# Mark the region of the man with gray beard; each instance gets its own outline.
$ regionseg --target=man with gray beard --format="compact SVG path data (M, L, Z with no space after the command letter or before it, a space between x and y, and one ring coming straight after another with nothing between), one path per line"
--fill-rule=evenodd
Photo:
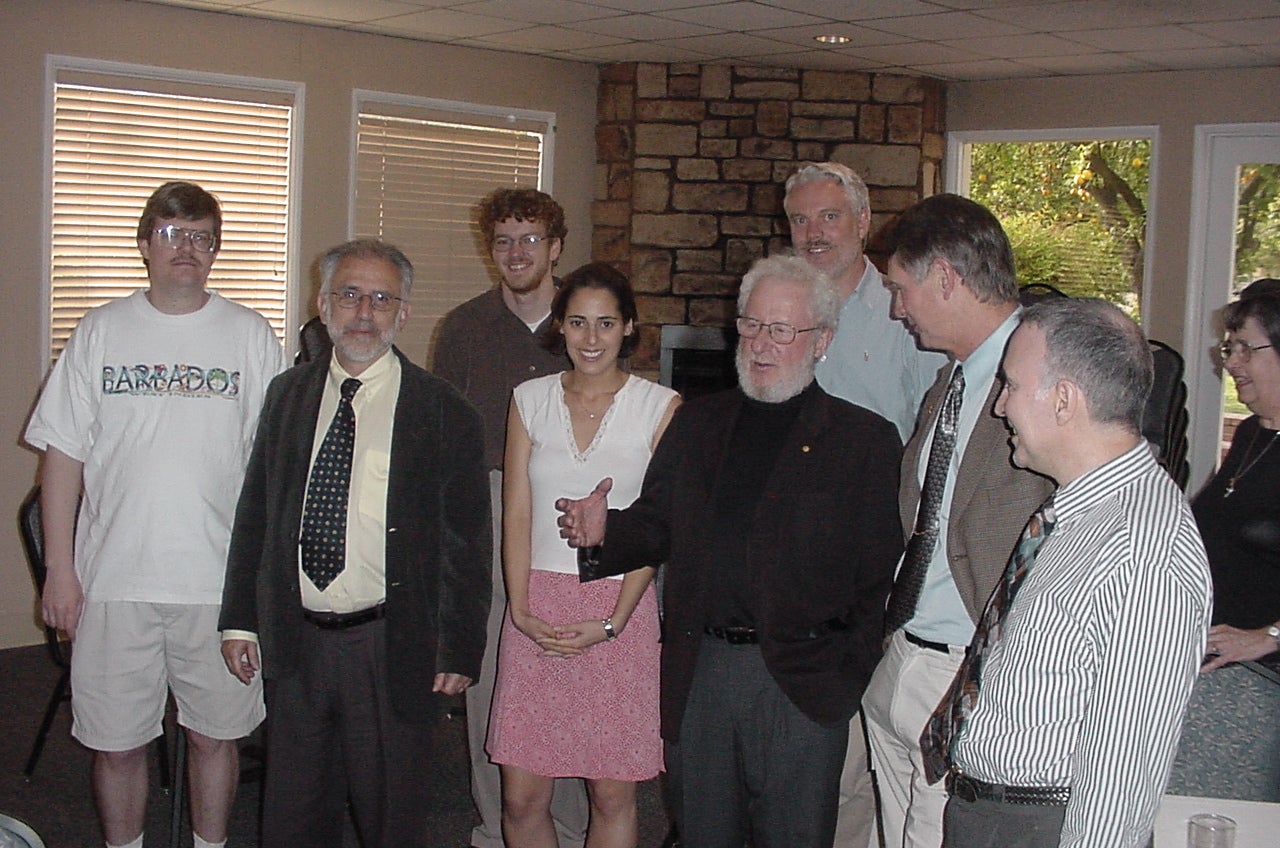
M480 415L450 385L409 362L392 344L408 318L413 269L406 257L392 246L366 238L334 247L320 260L321 286L316 306L334 344L332 355L290 369L270 384L235 516L220 621L223 660L231 674L246 685L264 671L270 742L263 802L261 845L315 848L340 844L348 804L365 848L425 848L432 844L425 797L434 779L431 734L445 695L461 694L479 675L490 596L491 531Z
M826 274L797 257L771 257L755 263L742 282L737 323L739 388L691 400L679 409L651 461L640 498L627 510L607 510L607 478L587 499L558 501L563 535L573 547L600 547L580 561L587 580L666 562L661 714L672 811L685 844L699 848L741 848L747 838L760 847L830 848L834 833L839 782L851 719L879 655L884 602L902 538L895 521L899 440L894 426L878 415L829 396L813 380L814 365L828 347L836 324L838 297Z

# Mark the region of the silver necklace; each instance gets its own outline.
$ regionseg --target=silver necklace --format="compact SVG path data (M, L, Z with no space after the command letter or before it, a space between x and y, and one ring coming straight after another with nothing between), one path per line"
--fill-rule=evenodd
M1272 437L1263 448L1251 461L1247 460L1263 430L1259 427L1244 455L1241 468L1229 478L1223 497L1228 497L1234 493L1237 482L1259 462L1280 435L1280 430L1273 432Z

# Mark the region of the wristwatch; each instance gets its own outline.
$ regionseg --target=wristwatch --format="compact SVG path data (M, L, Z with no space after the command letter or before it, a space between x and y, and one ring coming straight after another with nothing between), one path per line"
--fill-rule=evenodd
M605 636L607 641L613 641L617 639L618 635L612 622L611 618L606 618L601 621ZM1280 630L1277 630L1275 635L1280 636Z
M1275 642L1277 649L1280 649L1280 626L1273 624L1267 628L1267 635Z

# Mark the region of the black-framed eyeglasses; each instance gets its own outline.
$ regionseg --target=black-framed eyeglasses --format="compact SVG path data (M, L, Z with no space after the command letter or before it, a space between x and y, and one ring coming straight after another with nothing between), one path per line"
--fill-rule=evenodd
M817 327L798 329L785 322L764 323L755 318L743 316L736 319L736 330L742 338L755 339L763 329L767 331L771 340L780 345L787 345L793 343L798 334L821 329Z
M1221 342L1218 350L1224 363L1233 355L1238 356L1241 362L1246 363L1251 360L1253 352L1272 348L1273 344L1268 344L1253 346L1242 340L1228 341Z
M335 299L337 307L348 310L358 309L365 299L368 299L372 310L380 312L388 312L399 307L397 302L403 302L402 298L383 291L376 291L369 293L362 293L354 289L345 289L341 291L328 293Z
M169 249L180 249L184 243L189 242L194 250L205 253L214 252L218 246L218 238L209 230L194 230L170 224L165 226L156 228L154 232L158 244Z
M526 250L531 250L544 241L550 240L552 236L528 234L515 238L504 236L499 236L493 239L492 247L495 252L502 253L509 252L513 246L517 245Z

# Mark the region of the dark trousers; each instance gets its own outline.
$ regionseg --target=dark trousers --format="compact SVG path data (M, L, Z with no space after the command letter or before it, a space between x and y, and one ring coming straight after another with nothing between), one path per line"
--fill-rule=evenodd
M785 695L769 673L757 645L733 646L709 636L703 640L682 722L679 744L667 743L666 752L671 809L679 827L683 848L741 848L749 837L752 848L831 848L836 824L839 785L848 739L848 724L825 728L803 714Z
M1052 848L1059 845L1066 807L1049 805L1023 805L984 800L969 802L953 796L948 801L944 814L943 833L943 848Z
M344 630L322 630L306 624L298 673L284 679L268 679L265 688L268 713L268 759L264 792L262 845L266 848L328 848L341 843L348 803L364 848L428 848L425 798L431 786L431 733L435 717L433 704L424 703L416 722L405 722L390 710L386 679L384 619Z

